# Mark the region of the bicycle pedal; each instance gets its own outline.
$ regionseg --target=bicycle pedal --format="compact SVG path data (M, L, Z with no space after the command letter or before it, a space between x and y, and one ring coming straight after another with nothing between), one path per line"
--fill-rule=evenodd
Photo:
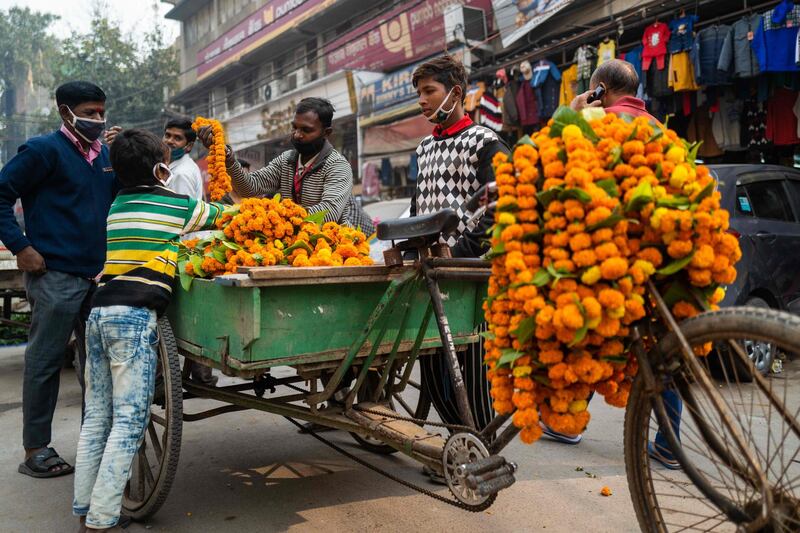
M465 484L470 488L477 491L480 495L484 496L496 493L511 486L515 481L514 473L517 471L517 465L512 462L507 462L502 456L491 456L472 463L461 465L457 468L457 473L464 476Z

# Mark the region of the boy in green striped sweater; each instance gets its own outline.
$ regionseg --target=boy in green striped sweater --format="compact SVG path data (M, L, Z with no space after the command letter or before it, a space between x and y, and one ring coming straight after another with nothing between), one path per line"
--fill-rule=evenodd
M81 530L106 530L118 527L123 491L128 479L133 458L141 443L148 422L156 374L157 317L163 314L170 301L177 267L178 241L183 233L215 227L224 207L220 204L209 204L175 193L162 185L169 177L169 150L158 137L147 131L132 129L119 134L111 145L110 159L122 188L111 206L107 221L107 259L86 328L87 363L86 370L86 408L77 452L73 511L81 520Z

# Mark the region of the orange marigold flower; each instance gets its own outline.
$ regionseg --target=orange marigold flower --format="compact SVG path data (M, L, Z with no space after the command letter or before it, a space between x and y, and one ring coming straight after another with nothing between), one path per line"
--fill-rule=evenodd
M613 280L622 277L628 271L628 262L626 259L619 257L612 257L602 262L600 266L601 274L604 279Z
M692 241L686 241L677 239L673 239L669 244L667 251L668 255L673 258L676 259L682 258L688 255L692 252L693 246Z

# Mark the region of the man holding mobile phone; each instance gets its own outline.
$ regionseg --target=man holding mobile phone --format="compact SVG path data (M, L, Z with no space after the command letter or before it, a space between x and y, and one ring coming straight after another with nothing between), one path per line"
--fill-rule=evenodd
M630 63L619 59L615 59L605 62L598 67L591 76L589 91L576 96L570 105L574 110L578 111L586 107L602 107L607 113L626 114L636 117L644 116L657 123L660 122L647 112L644 101L635 96L639 85L639 79L635 69Z

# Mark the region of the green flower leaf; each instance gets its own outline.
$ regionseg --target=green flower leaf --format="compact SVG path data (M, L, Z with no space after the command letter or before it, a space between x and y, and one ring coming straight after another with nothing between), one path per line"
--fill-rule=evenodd
M222 245L224 246L219 246L215 247L212 251L212 257L221 263L225 264L227 261L227 257L225 251L226 246Z
M186 274L185 268L188 261L180 261L177 265L179 275L179 279L181 286L183 290L188 291L191 287L192 282L194 277L187 273Z
M657 274L665 276L668 276L676 273L688 265L691 261L695 252L692 253L683 258L674 261L670 263L664 267L656 271Z
M648 144L660 139L663 135L664 133L663 129L659 128L657 128L656 132L649 138L647 142Z
M575 188L571 188L562 191L558 196L559 201L564 201L570 199L574 199L579 201L585 204L591 202L591 197L588 193L581 189Z
M527 317L521 321L518 326L515 330L511 331L512 334L516 336L519 342L523 345L529 341L533 335L536 327L535 318L533 317Z
M493 340L497 337L496 336L493 332L489 331L479 332L479 336L485 339L489 340Z
M554 200L558 197L563 190L563 187L556 187L545 191L541 191L536 194L538 202L544 209Z
M689 199L683 196L675 196L671 198L661 198L656 201L656 206L659 207L675 208L678 209L684 208L688 208L691 203Z
M230 241L224 240L220 243L224 246L232 250L237 251L241 249L241 246L236 243Z
M211 234L214 238L221 241L225 241L227 238L223 230L216 230L211 233Z
M303 241L297 241L296 243L289 247L284 250L284 255L287 256L295 250L299 248L304 248L309 254L313 253L313 248L310 247L309 244Z
M497 365L498 367L509 366L516 360L524 355L523 353L512 349L505 349L501 351L501 356L498 361Z
M484 259L491 260L497 257L504 255L506 252L505 243L501 241L496 245L490 249L490 251L485 254Z
M605 219L601 221L591 225L587 226L586 231L594 231L598 229L606 228L610 228L614 227L618 223L626 218L620 213L618 208L615 208L611 215Z
M321 226L328 212L327 210L321 210L307 216L303 221L306 222L314 223Z
M534 286L540 287L544 286L551 281L551 276L547 270L540 268L534 275L531 282Z
M619 197L620 192L615 179L605 179L597 182L595 184L602 189L611 197Z
M599 141L599 138L585 118L568 106L560 106L552 116L554 122L550 132L550 137L560 137L565 126L572 124L577 125L585 137L595 143Z
M538 149L538 148L537 144L533 141L529 135L525 135L516 142L515 147L519 145L528 145Z
M199 277L203 278L207 276L206 272L202 269L202 265L203 259L198 255L192 255L188 261L192 264L195 275L195 277Z
M622 160L622 150L621 146L617 146L612 148L610 153L613 157L611 162L606 169L612 169L618 165Z
M654 199L652 186L649 182L644 181L637 186L631 199L626 206L625 210L626 212L639 211Z
M711 195L715 189L716 185L716 181L712 181L703 189L698 194L693 201L693 203L698 204L703 200Z
M568 345L568 347L572 347L580 343L586 336L588 332L588 327L584 322L584 326L577 330L574 338Z
M630 135L626 138L626 142L635 139L638 133L638 124L637 124L632 131Z

